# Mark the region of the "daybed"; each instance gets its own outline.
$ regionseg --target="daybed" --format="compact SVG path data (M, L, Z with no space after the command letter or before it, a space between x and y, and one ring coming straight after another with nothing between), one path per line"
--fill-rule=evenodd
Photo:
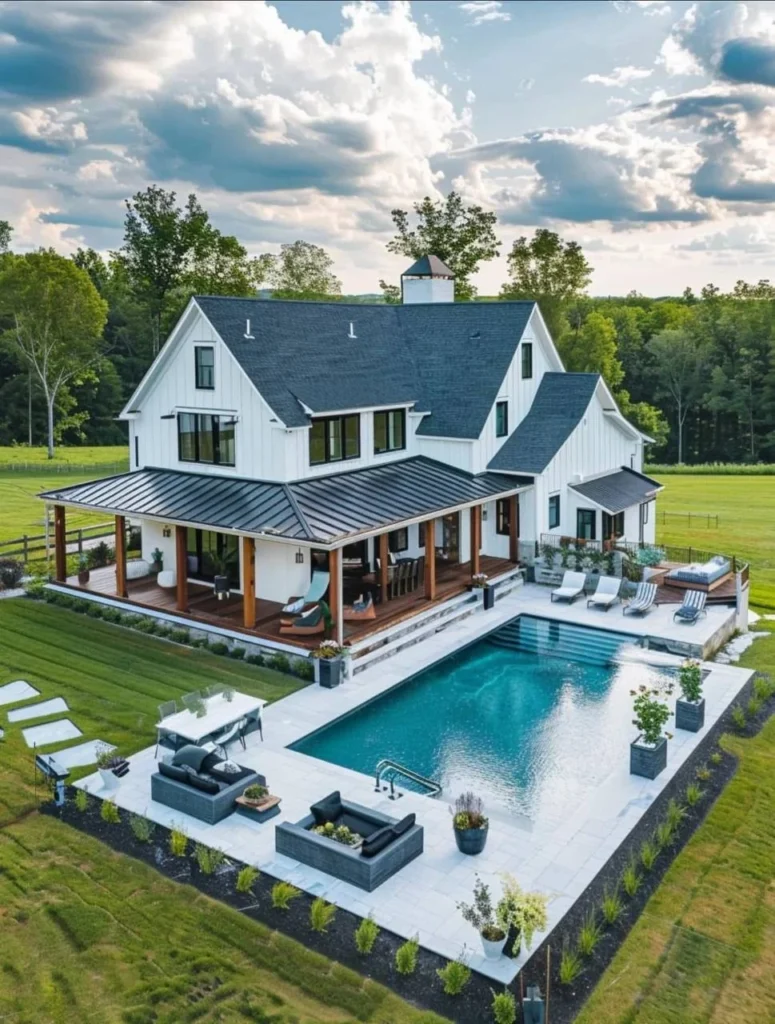
M698 586L709 588L731 572L730 560L718 554L705 563L695 563L672 570L666 574L666 581L673 585L682 586Z
M265 777L251 769L239 766L239 773L230 773L220 770L218 766L224 763L221 755L191 744L180 748L169 761L158 762L158 771L151 776L151 796L154 801L213 825L235 811L235 799L242 795L247 787L255 783L266 785Z

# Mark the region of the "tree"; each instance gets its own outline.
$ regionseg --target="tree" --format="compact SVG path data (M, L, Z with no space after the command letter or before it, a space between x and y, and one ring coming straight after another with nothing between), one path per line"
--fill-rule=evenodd
M434 202L428 195L413 207L417 222L416 227L410 228L408 211L396 209L390 212L398 234L386 245L389 252L405 256L414 261L428 255L435 255L447 265L455 276L455 298L460 301L469 301L475 297L476 290L470 279L478 271L480 263L494 259L500 253L500 243L495 234L496 214L476 205L466 206L458 193L451 191L446 199ZM394 300L386 294L386 301Z
M552 337L559 342L564 326L563 321L566 310L571 301L583 293L591 280L592 268L586 259L579 244L573 241L563 242L557 234L544 228L539 228L530 243L524 235L515 241L507 258L510 281L503 285L500 295L504 299L531 299L536 301Z
M0 219L0 255L9 252L11 236L13 230L9 222Z
M591 311L580 326L566 333L560 343L560 352L567 370L574 372L600 372L611 390L616 390L622 382L624 375L622 365L617 356L617 337L615 325L611 319L596 311Z
M283 244L279 255L264 254L260 259L274 298L313 300L330 298L341 295L341 283L332 271L333 261L323 248L302 240L298 240L292 243Z
M706 362L704 348L695 336L685 329L665 329L650 340L649 347L655 360L659 392L674 404L678 438L678 463L683 464L683 432L687 414L692 406L701 396Z
M7 333L10 345L38 379L46 402L48 457L53 459L55 435L54 412L58 397L85 376L100 357L103 343L102 334L107 315L107 304L101 299L88 274L69 259L58 255L52 249L12 257L0 274L0 311L11 316L12 326Z
M266 255L251 259L246 249L234 236L224 235L207 223L196 239L191 251L189 268L184 277L183 286L192 294L247 296L252 296L264 281L271 266L270 258Z

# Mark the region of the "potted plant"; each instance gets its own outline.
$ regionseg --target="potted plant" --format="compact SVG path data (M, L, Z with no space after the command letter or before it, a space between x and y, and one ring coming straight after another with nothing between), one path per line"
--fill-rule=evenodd
M96 762L104 789L115 789L119 781L112 770L121 763L122 759L114 753L116 749L107 744L101 744L96 749Z
M501 956L506 940L506 931L497 921L489 887L477 876L473 892L474 899L472 904L458 903L457 907L466 922L472 925L480 935L485 957L489 959L496 959Z
M323 824L313 826L311 831L318 835L343 845L353 847L360 846L363 842L363 837L358 833L352 830L346 825L336 825L332 822L328 822Z
M336 641L331 639L324 639L312 653L315 666L315 680L322 686L326 688L335 688L341 684L343 671L343 659L346 653L346 649Z
M682 663L679 669L679 687L681 691L681 696L676 703L676 728L697 733L704 726L705 716L705 700L702 695L703 679L700 663L696 660L688 659Z
M157 546L151 554L152 567L152 572L157 574L163 571L163 553Z
M495 599L495 587L488 582L489 578L485 573L477 573L472 576L472 584L473 588L482 590L483 594L483 606L485 610L489 610L494 607Z
M87 553L80 553L78 561L78 581L80 585L87 585L90 579L89 560Z
M507 932L507 939L504 951L508 957L517 958L524 940L526 951L532 944L535 931L542 931L546 929L548 921L547 915L548 897L539 892L524 892L512 875L504 874L503 894L496 908L496 920L503 930Z
M242 813L260 822L264 821L280 813L280 798L271 794L266 786L255 783L248 786L240 797L236 798L237 809Z
M673 684L667 684L661 687L641 685L637 690L632 691L634 715L633 724L639 729L639 736L630 744L630 773L653 779L666 767L667 755L667 739L671 737L663 729L672 714L664 701L664 696L672 693Z
M458 850L462 853L469 855L477 855L482 852L486 844L489 825L489 820L484 813L484 805L482 799L469 791L459 795L455 802L455 808L453 814L453 829Z
M226 559L222 557L216 557L213 560L214 571L213 584L214 595L220 600L228 599L230 596L230 590L231 586L229 576L229 565Z

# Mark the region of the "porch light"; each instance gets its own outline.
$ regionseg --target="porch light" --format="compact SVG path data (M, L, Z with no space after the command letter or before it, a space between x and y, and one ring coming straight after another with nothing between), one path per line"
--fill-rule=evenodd
M171 528L168 526L164 526L162 531L164 539L165 538L169 538L171 535Z
M482 506L481 516L483 521L486 521L488 517L488 511L486 507Z
M304 556L303 552L301 548L299 548L295 556L295 562L298 564L304 564Z

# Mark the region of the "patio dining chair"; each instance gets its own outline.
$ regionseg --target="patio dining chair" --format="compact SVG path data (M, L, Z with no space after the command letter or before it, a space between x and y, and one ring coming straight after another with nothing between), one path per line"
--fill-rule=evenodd
M190 711L192 707L196 707L203 698L201 691L195 691L183 696L181 700L186 709Z
M227 728L227 730L219 735L216 735L210 743L204 745L205 749L211 749L220 754L224 759L228 759L228 746L238 739L241 743L243 749L246 749L245 734L248 722L247 718L244 717L235 723Z
M205 688L204 695L207 697L213 697L223 695L225 688L224 684L214 684Z
M155 753L155 757L158 757L158 750L162 736L167 736L173 743L177 740L175 734L165 732L163 725L164 720L177 713L177 705L175 700L171 700L158 705L158 711L159 715L157 725L157 741Z

